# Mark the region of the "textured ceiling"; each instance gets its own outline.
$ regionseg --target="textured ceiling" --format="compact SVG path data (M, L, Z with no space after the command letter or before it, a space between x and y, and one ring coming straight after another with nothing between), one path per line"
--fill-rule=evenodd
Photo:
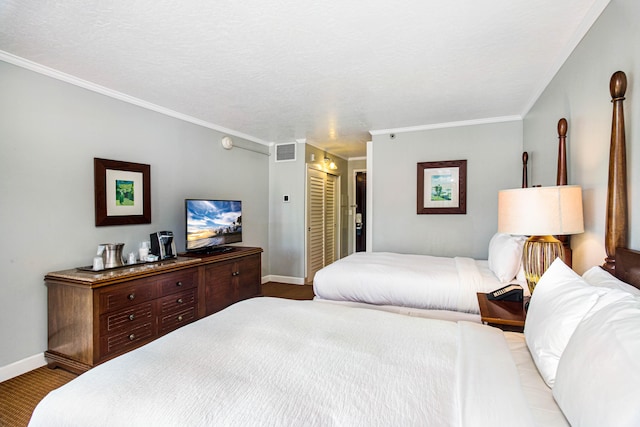
M194 1L174 0L103 1L93 0L0 0L0 59L25 60L119 94L225 132L265 144L302 140L346 158L363 156L371 133L465 121L480 121L523 116L610 0L410 0L399 2L376 0L326 0L318 3L295 0Z

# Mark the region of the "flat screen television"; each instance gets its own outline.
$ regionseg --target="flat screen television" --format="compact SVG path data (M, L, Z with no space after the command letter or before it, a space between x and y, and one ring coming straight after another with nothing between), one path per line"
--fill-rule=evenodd
M200 252L204 253L228 250L224 245L232 243L242 242L242 202L237 200L193 199L185 199L186 225L186 252Z

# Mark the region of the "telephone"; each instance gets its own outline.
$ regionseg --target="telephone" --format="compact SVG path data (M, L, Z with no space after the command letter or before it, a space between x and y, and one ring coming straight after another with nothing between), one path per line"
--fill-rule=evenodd
M490 300L499 300L508 301L523 302L523 288L516 284L510 284L506 286L498 289L491 292L487 293L487 298Z

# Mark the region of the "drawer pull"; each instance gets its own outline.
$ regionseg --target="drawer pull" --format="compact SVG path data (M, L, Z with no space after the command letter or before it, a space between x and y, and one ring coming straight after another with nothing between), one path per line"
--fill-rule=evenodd
M181 298L177 299L177 303L180 304L184 303L183 302L183 300L184 299Z
M233 271L232 276L237 276L241 273L238 271L234 272Z
M178 281L176 284L176 286L180 287L184 284L180 281Z
M135 314L130 314L129 317L128 317L130 321L133 321L135 318Z
M181 315L180 314L177 318L177 319L180 323L183 319L183 316Z
M130 334L128 337L130 341L136 340L134 339L136 338L135 334Z
M128 295L128 299L130 300L134 300L135 299L135 295L136 294L132 293Z

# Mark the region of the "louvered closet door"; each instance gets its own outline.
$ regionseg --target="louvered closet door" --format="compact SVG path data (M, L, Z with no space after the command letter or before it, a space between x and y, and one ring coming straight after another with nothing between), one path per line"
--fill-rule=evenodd
M336 204L336 177L332 175L327 174L325 184L325 212L324 210L325 218L324 224L325 228L324 240L325 245L324 264L325 266L335 262L336 234L336 212L335 208Z
M308 169L307 190L307 223L308 227L307 244L307 283L311 282L317 271L323 267L335 261L337 235L336 210L336 177L314 169Z
M307 281L312 281L316 272L324 266L324 234L325 230L324 217L324 198L326 174L316 170L308 169L307 196L308 198L307 203L308 231L307 242Z

